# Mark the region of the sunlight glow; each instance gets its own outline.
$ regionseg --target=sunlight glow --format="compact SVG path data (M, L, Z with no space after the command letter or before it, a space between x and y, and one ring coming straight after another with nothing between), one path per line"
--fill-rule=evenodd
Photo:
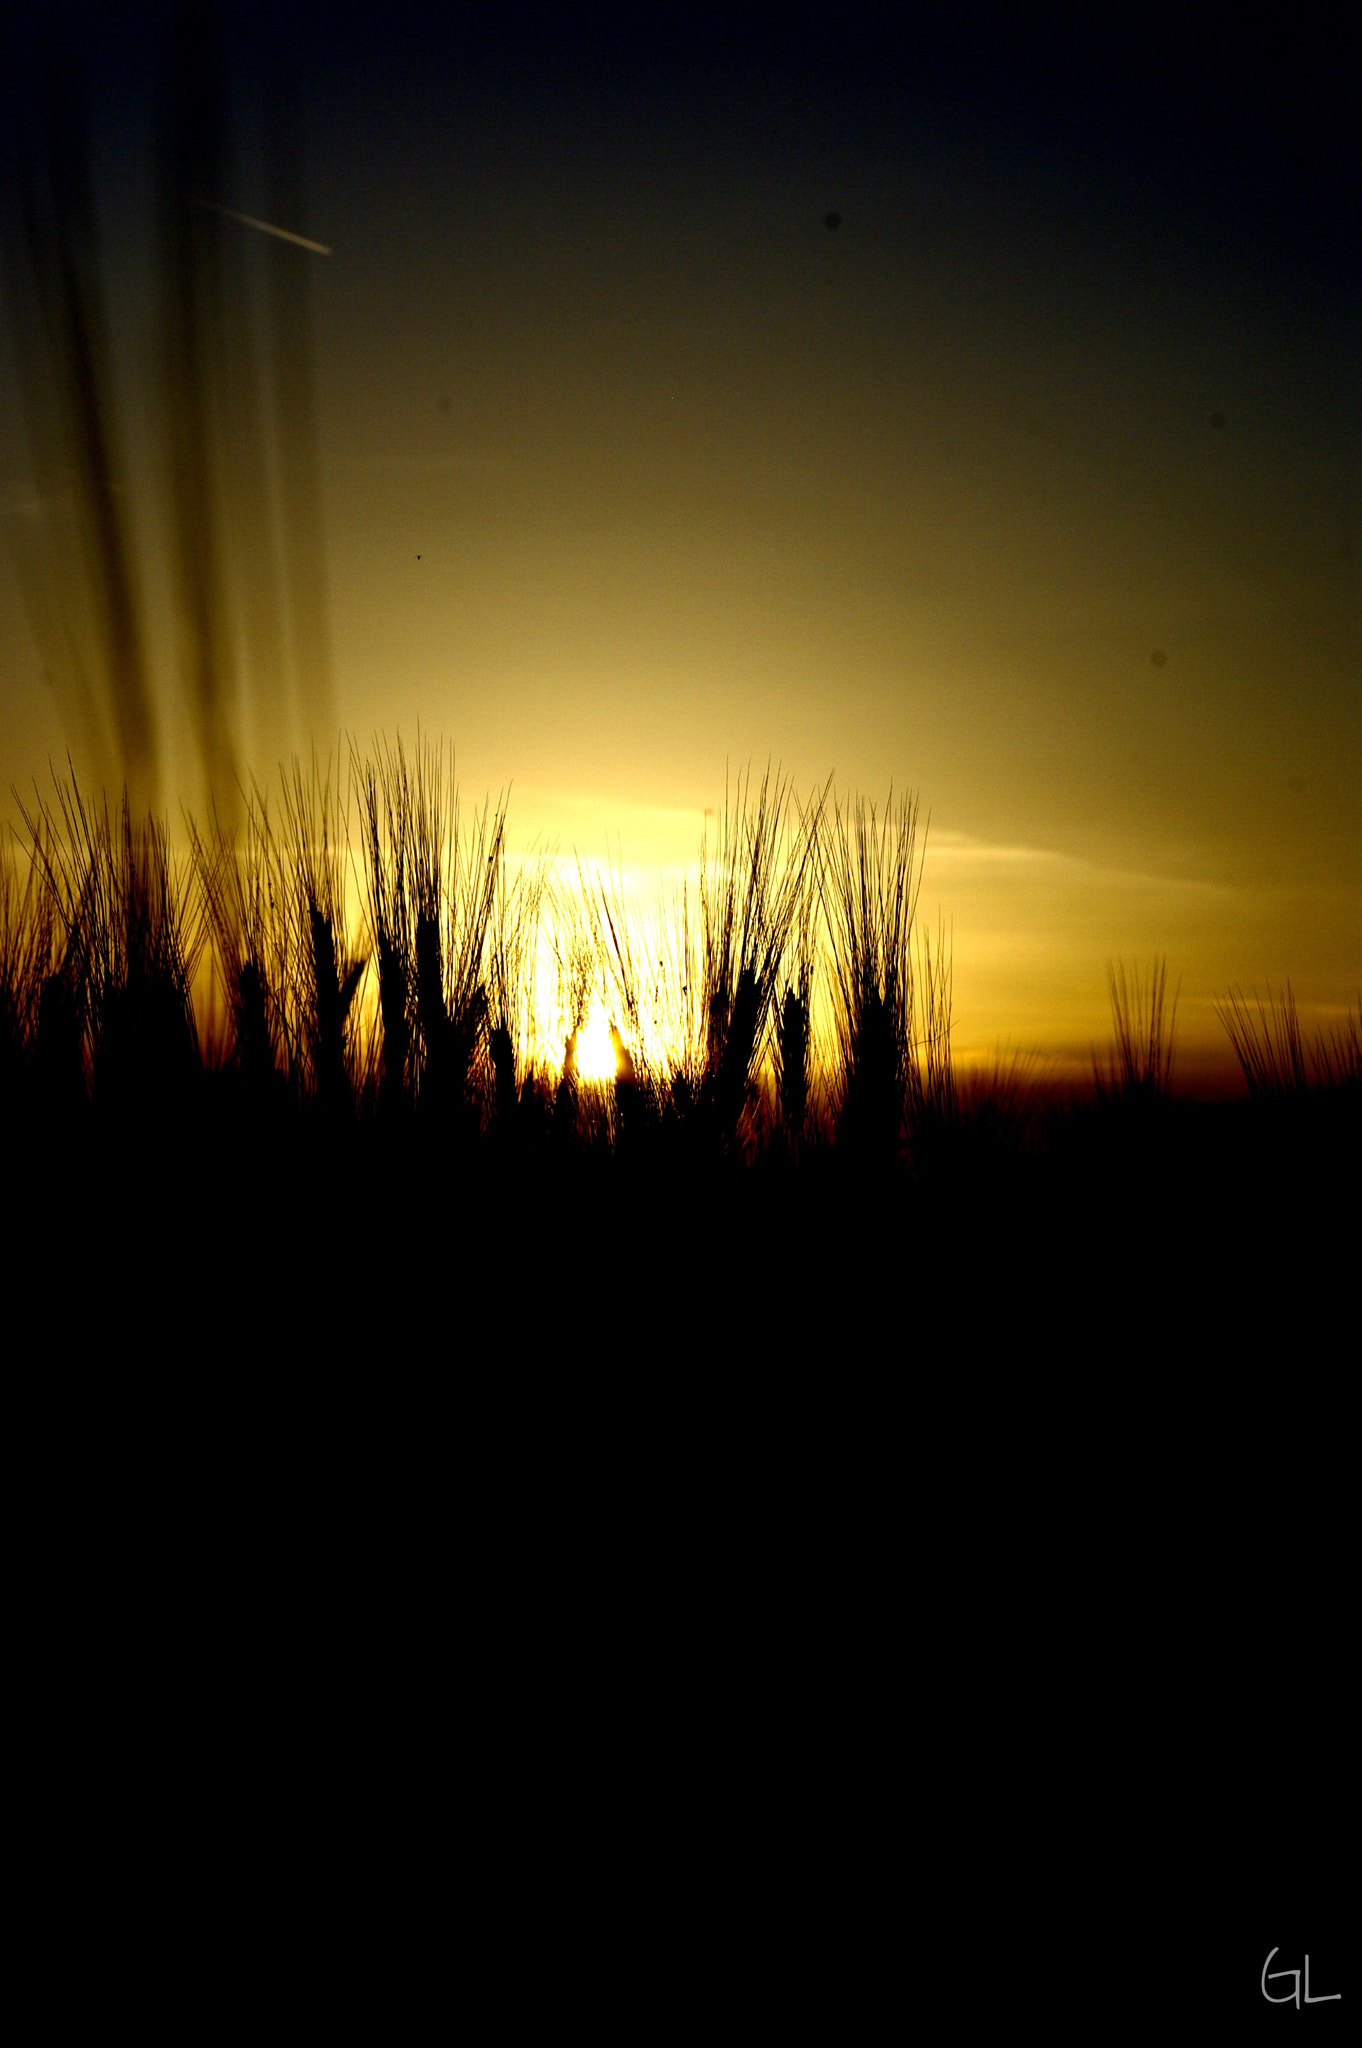
M585 1081L600 1082L613 1081L616 1073L616 1059L609 1030L609 1019L598 1003L592 1009L584 1026L578 1036L576 1049L578 1077Z

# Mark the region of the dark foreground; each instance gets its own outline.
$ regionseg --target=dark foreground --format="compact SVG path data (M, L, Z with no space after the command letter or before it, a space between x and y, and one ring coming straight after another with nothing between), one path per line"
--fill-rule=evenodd
M157 1863L157 1937L231 2005L277 1949L333 1996L398 1933L374 2011L402 2011L409 1957L449 1956L456 2000L489 1978L504 2011L584 2011L624 2039L645 2013L706 2014L733 1966L774 2000L871 2033L886 1983L954 2029L1043 2011L1055 2039L1138 2014L1241 2039L1262 2020L1256 1973L1277 1939L1311 1949L1319 1989L1352 1985L1327 1912L1348 1687L1342 1574L1356 1288L1358 1106L1346 1093L1208 1107L1107 1104L937 1130L889 1165L824 1151L738 1163L645 1127L595 1151L528 1127L503 1138L321 1120L209 1085L157 1122L79 1107L60 1129L12 1114L5 1275L15 1755L42 1811L26 1864L29 1897L84 1903L101 1924L141 1855Z
M151 1116L78 1105L61 1118L10 1107L6 1308L12 1328L33 1332L25 1351L75 1374L96 1374L126 1345L146 1373L219 1371L231 1379L443 1381L469 1389L512 1368L549 1383L572 1371L626 1385L667 1369L689 1380L911 1370L913 1380L980 1370L1244 1368L1277 1346L1304 1363L1340 1354L1336 1315L1348 1316L1357 1241L1362 1098L1354 1088L1215 1104L1102 1102L1042 1107L1003 1119L985 1111L917 1131L892 1160L813 1143L796 1158L776 1141L741 1158L663 1121L615 1121L590 1143L544 1111L492 1132L418 1122L324 1118L284 1102L252 1103L222 1074Z

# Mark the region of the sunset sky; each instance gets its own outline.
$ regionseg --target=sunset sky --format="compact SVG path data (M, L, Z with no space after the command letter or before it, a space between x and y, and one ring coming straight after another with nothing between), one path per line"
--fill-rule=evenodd
M272 421L264 264L291 261L310 294L318 488L315 540L326 578L331 695L314 685L328 736L425 731L452 741L467 796L510 787L510 832L602 852L609 832L638 886L693 857L705 808L722 802L726 770L777 765L800 790L917 791L930 822L922 908L954 931L956 1049L966 1059L1003 1043L1079 1055L1107 1030L1106 962L1167 952L1187 1057L1224 1046L1211 1001L1231 984L1291 980L1308 1022L1329 1021L1362 986L1362 418L1359 395L1360 110L1344 30L1290 9L1269 33L1227 10L1218 32L1171 8L986 7L424 9L233 9L223 45L220 189L194 196L322 244L325 256L223 216ZM176 678L157 324L158 63L169 13L59 10L49 44L84 76L125 504L158 721L162 800L196 788L193 745ZM0 560L0 788L27 788L73 746L11 545ZM12 320L0 336L0 510L31 553L61 540L35 473ZM267 774L271 734L301 738L300 692L281 671L277 709L237 642L230 716L240 764ZM280 221L263 138L278 105L296 109L298 217ZM289 557L278 453L269 455L277 532L255 540L286 579ZM11 88L39 75L38 43L11 52Z

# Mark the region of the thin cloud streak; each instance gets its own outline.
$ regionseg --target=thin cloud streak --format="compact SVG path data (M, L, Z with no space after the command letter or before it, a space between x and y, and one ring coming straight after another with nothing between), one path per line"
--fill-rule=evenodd
M959 869L974 865L986 867L1045 867L1076 880L1125 888L1166 890L1224 899L1245 893L1231 885L1194 878L1111 867L1052 849L977 840L960 833L944 831L927 839L926 857L929 863L943 858Z

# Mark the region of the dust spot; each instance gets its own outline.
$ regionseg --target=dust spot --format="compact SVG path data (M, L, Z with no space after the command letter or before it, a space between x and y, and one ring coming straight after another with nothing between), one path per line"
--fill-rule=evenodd
M452 398L447 394L441 394L436 401L436 410L443 415L449 415L452 410Z
M1162 668L1166 666L1168 661L1168 653L1163 649L1157 648L1152 652L1151 659L1152 665L1157 668Z
M1227 418L1223 412L1215 411L1210 416L1210 424L1213 429L1221 430L1227 427Z
M834 231L841 226L841 215L836 211L829 211L824 218L824 224L827 229Z

